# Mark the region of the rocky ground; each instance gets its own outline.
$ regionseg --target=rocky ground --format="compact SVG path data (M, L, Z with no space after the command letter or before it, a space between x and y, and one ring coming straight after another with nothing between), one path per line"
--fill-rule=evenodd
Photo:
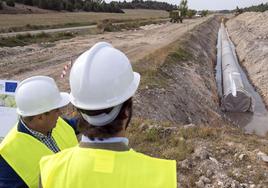
M266 153L268 152L267 148L268 140L264 138L262 139L252 135L246 135L237 129L223 124L220 126L210 127L212 126L203 126L192 124L185 125L171 124L166 124L159 122L150 122L146 121L142 123L136 123L140 126L134 126L130 127L130 142L136 150L141 151L150 155L165 158L177 160L177 169L178 187L189 188L195 187L200 188L264 188L268 187L268 172L267 157Z

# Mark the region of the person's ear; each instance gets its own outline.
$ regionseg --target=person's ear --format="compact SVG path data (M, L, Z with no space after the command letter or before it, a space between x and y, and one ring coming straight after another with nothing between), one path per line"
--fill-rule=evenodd
M130 113L129 108L125 108L123 111L123 115L122 118L124 119L128 119L130 115Z

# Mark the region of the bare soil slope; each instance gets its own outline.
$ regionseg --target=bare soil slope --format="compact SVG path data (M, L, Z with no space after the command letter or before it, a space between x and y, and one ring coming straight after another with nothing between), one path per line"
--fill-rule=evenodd
M185 35L180 40L169 46L169 48L162 49L157 53L144 59L141 64L149 66L150 62L161 64L155 71L156 76L154 77L156 83L150 84L140 91L138 99L140 109L136 110L139 114L139 116L155 120L168 120L173 122L203 124L218 124L221 118L215 81L214 76L215 54L215 46L217 38L217 33L219 26L219 18L210 18L204 23ZM169 52L168 57L161 62L161 57L164 51Z

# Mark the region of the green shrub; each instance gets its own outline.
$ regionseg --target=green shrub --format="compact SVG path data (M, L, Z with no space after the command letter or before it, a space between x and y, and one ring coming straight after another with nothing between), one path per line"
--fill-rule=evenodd
M15 1L13 0L6 0L6 3L8 6L15 7Z
M106 19L102 21L97 24L97 29L101 32L108 31L106 32L111 32L120 30L118 26L113 24L111 20L107 19Z

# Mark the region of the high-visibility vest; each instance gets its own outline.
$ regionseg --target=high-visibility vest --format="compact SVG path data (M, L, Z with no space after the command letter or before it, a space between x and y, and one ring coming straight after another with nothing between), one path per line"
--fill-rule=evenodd
M65 150L52 156L43 157L40 162L41 180L43 188L83 188L87 187L98 188L172 188L177 188L176 175L176 161L153 158L134 151L132 149L128 151L115 151L99 149L83 148L78 146L73 148Z
M32 136L21 132L17 132L17 126L15 126L8 134L0 145L0 154L5 160L23 180L29 188L34 188L38 187L39 183L39 173L40 175L39 163L40 159L44 156L54 154L47 146ZM62 118L58 118L56 126L52 132L52 136L55 140L58 146L61 150L76 146L78 143L75 133L72 127L65 122Z

